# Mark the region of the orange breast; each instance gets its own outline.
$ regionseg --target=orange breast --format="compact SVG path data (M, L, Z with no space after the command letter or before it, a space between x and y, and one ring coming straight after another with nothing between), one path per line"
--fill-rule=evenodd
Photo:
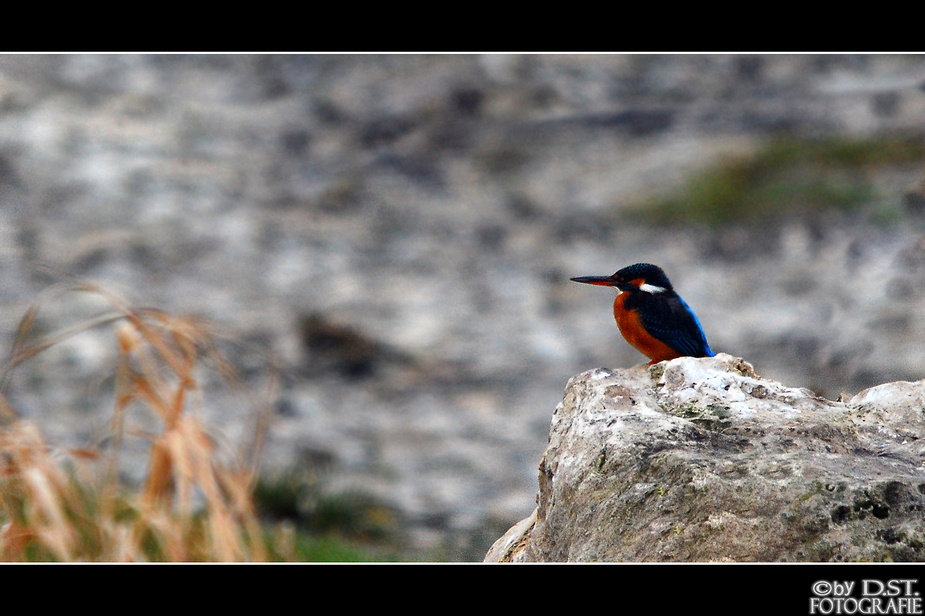
M670 347L647 333L642 324L637 312L625 309L624 304L628 293L619 293L614 303L614 314L619 330L628 343L638 350L651 360L650 364L652 364L682 356Z

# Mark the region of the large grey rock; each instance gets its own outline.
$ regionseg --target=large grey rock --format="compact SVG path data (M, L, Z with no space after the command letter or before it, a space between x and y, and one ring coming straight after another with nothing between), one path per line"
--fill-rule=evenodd
M553 416L548 446L540 464L537 510L497 541L486 557L486 561L923 561L925 552L925 381L889 383L863 391L846 402L825 400L810 392L760 378L746 361L722 353L713 359L682 358L660 364L613 371L599 368L573 377Z

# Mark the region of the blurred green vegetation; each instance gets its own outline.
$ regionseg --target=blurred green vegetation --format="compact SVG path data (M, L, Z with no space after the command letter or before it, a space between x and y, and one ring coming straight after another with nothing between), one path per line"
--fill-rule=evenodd
M925 158L925 134L883 136L865 139L831 138L777 138L751 155L726 160L692 178L674 195L645 202L632 208L632 214L638 222L653 224L704 224L710 226L741 223L765 223L796 215L824 211L855 212L869 206L871 218L880 223L894 222L900 212L901 204L885 205L876 185L876 173L885 169L915 166L922 169Z
M404 541L400 528L400 517L396 511L367 494L357 493L330 493L325 489L318 472L310 468L302 471L292 471L261 479L255 489L254 500L261 517L284 528L289 537L278 538L274 543L288 546L285 553L274 554L277 559L304 562L351 562L394 561L402 560L401 554Z
M271 529L268 544L271 560L291 562L480 562L493 542L511 527L514 521L496 519L488 520L482 528L466 531L450 531L447 526L448 521L437 516L428 525L445 536L439 544L424 548L414 546L408 534L409 523L400 512L371 495L360 492L333 492L325 482L326 471L309 463L303 467L264 477L258 482L254 494L254 501L265 528Z
M346 562L399 562L398 552L373 549L369 546L352 541L343 537L329 535L318 537L314 537L306 533L297 531L296 533L294 553L282 560L294 562L325 562L329 563Z

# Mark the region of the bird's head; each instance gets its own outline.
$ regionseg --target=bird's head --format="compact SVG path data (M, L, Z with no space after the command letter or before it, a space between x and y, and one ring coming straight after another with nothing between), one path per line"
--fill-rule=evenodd
M571 278L572 281L601 286L615 286L621 291L640 291L655 294L673 290L672 286L664 272L660 267L646 263L639 263L621 269L610 276L587 276Z

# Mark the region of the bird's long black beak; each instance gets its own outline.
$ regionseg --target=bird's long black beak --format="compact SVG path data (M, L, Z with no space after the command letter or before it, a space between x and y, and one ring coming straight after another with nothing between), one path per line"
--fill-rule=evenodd
M582 283L603 286L616 286L620 282L612 276L584 276L580 277L571 278L572 281Z

